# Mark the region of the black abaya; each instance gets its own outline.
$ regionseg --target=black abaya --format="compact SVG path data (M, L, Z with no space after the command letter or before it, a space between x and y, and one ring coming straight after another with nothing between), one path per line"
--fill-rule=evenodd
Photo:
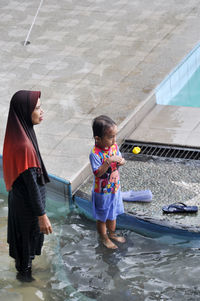
M39 184L38 177L38 173L37 168L29 168L20 175L13 184L12 190L9 192L8 201L9 212L8 213L8 233L9 255L14 258L22 268L27 268L30 262L36 255L40 255L44 239L44 234L40 233L38 221L38 216L45 214L45 186Z

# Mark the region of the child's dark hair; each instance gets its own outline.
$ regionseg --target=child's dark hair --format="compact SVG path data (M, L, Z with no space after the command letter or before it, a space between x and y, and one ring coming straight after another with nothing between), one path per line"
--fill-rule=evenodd
M117 124L109 117L104 115L101 115L93 119L92 126L93 131L93 135L94 137L97 136L101 138L104 136L107 129Z

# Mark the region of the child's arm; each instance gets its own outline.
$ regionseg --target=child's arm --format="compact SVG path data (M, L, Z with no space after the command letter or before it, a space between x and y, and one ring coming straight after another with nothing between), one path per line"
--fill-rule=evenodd
M112 162L116 162L119 165L123 165L125 162L125 160L120 156L112 156L110 157L105 161L104 162L98 169L95 174L97 177L101 177L102 175L106 173L106 172L110 166L110 165ZM123 162L124 160L124 163Z

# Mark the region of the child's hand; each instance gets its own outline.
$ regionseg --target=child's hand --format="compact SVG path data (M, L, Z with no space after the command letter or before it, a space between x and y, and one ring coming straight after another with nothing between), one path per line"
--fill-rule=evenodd
M121 158L123 159L119 162L121 163L117 163L119 167L120 166L121 166L125 164L126 162L124 158Z
M125 160L120 156L119 156L115 155L117 156L112 156L108 159L109 161L109 163L115 162L119 165L123 165L125 162Z

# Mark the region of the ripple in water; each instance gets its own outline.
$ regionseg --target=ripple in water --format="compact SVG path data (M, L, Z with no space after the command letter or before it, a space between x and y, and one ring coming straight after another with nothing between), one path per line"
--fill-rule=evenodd
M119 249L115 251L106 249L98 239L95 223L89 221L75 212L69 213L66 218L63 210L58 210L63 217L55 216L55 207L51 219L55 234L46 237L42 256L37 257L33 264L34 276L37 280L30 284L20 284L15 277L16 273L13 262L8 255L8 248L6 242L6 212L1 210L7 204L3 201L0 209L2 213L0 227L0 248L1 252L0 263L0 296L5 300L21 300L25 297L32 301L40 300L57 301L72 300L87 301L91 300L106 301L141 301L174 300L172 301L200 300L199 278L200 274L200 258L198 246L199 242L192 243L187 241L182 241L177 237L161 237L157 239L147 238L130 231L122 231L127 240L125 244L119 245Z
M178 238L170 241L170 238L158 240L143 237L130 231L122 231L128 241L119 247L117 251L107 250L98 240L94 223L90 222L76 214L71 216L63 227L63 231L61 239L61 251L66 272L70 281L75 288L86 296L90 298L103 301L115 299L119 301L134 300L192 300L199 300L200 295L200 291L198 287L199 282L200 270L199 264L200 256L198 248L191 248L189 242L180 241Z

